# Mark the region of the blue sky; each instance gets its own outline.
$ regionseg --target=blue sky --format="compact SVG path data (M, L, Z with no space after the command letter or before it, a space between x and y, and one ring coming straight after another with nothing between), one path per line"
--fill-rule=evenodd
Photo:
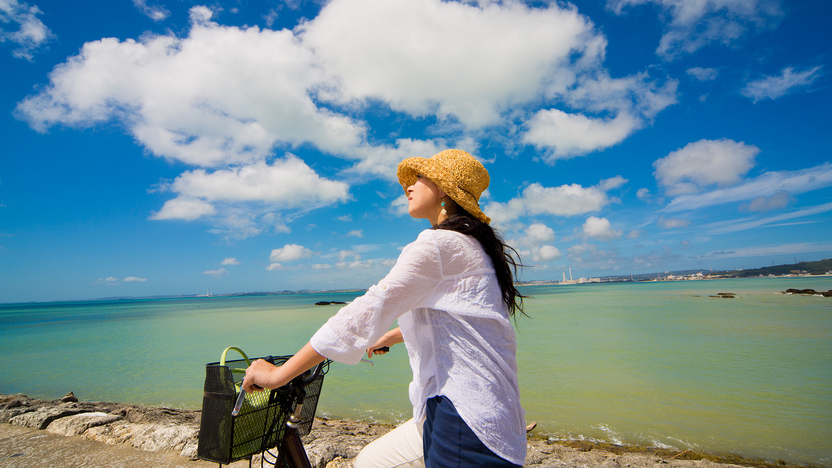
M408 218L403 193L395 179L395 165L408 156L428 157L445 148L462 148L477 156L491 173L491 186L480 202L495 226L523 256L525 280L559 279L570 267L575 278L700 268L729 269L816 260L832 255L832 163L829 2L825 0L587 0L570 3L412 0L250 1L132 0L79 2L0 0L0 65L2 72L0 186L0 302L69 300L106 297L368 287L383 276L426 223Z

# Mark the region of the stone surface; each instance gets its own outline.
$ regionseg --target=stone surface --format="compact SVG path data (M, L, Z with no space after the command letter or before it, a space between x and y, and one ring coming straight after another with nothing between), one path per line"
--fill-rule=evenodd
M84 432L93 427L109 424L122 419L121 416L100 412L90 412L88 413L81 413L61 418L54 421L46 427L46 431L59 435L70 436L83 434Z
M74 395L69 394L61 400L49 401L35 400L22 395L14 396L0 395L0 421L12 423L0 425L0 466L7 468L43 466L101 467L105 466L197 467L217 466L216 463L196 459L200 412L165 408L152 408L113 403L73 401ZM740 465L771 468L780 468L785 463L743 459L736 456L707 456L689 451L677 452L647 447L631 447L575 441L556 441L531 437L529 441L525 466L537 468L728 468ZM311 433L301 439L314 468L352 468L355 456L368 443L392 429L392 425L344 420L315 419ZM235 467L250 466L246 459L226 466ZM252 466L260 465L260 455L252 458Z
M75 403L70 403L58 406L49 406L38 408L33 411L26 412L10 418L9 423L13 425L37 429L45 429L49 424L58 419L69 416L75 415L81 412Z

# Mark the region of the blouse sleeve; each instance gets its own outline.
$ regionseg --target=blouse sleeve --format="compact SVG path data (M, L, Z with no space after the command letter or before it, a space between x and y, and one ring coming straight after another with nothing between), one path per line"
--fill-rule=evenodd
M312 346L319 354L336 361L348 364L357 364L365 354L367 349L389 330L394 320L414 308L430 294L442 280L442 272L440 252L429 231L425 231L412 243L405 247L395 265L385 278L368 290L365 294L343 308L317 331L310 341Z

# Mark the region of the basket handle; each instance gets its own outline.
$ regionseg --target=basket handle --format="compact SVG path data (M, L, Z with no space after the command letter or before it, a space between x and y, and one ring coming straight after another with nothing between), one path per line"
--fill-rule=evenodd
M226 357L229 350L233 350L239 352L245 360L247 365L250 366L251 362L247 355L240 348L232 346L228 346L223 352L221 356L220 365L225 367Z

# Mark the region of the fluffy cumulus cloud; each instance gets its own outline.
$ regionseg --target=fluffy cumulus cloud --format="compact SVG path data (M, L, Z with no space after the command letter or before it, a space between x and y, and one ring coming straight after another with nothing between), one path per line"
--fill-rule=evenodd
M622 231L612 229L611 223L608 219L591 216L585 222L582 227L582 233L585 238L595 238L599 240L606 241L612 240L621 237Z
M160 220L171 220L175 219L189 221L195 220L207 215L212 215L216 214L216 210L213 205L205 201L184 196L180 196L165 203L160 211L151 215L149 219Z
M620 79L613 79L601 73L603 77L581 78L578 85L564 93L563 99L572 107L584 111L570 113L557 109L544 109L537 112L525 123L526 131L522 136L522 142L547 150L544 157L549 163L604 149L619 143L650 122L662 110L676 102L676 93L678 82L669 79L662 87L648 80L647 74L642 74Z
M275 220L275 211L304 211L349 199L349 186L345 183L324 178L317 174L303 161L291 154L270 164L262 161L257 163L209 172L203 169L187 171L163 188L177 194L176 198L166 201L160 211L150 217L156 220L170 220L175 219L191 221L204 216L217 217L227 230L235 232L232 237L241 238L261 232L259 225L268 224L274 225L275 232L285 232L289 229ZM240 207L246 207L244 213L240 212Z
M314 49L327 70L338 79L340 86L325 97L342 102L379 99L399 111L418 116L436 115L441 118L453 116L467 126L478 127L497 123L501 113L511 105L534 99L544 88L562 91L573 79L574 71L568 69L574 53L593 64L603 52L590 22L574 9L561 7L554 3L545 8L533 9L520 2L493 3L480 7L471 4L433 0L361 0L337 1L329 3L313 21L304 25L301 35L304 44Z
M328 152L338 152L358 145L365 130L362 125L343 115L337 115L315 105L306 88L323 85L321 73L314 64L312 52L300 45L291 31L277 31L220 26L207 20L211 13L206 7L193 7L191 28L187 37L179 38L169 35L146 35L139 41L107 38L85 44L79 54L53 70L48 88L18 104L17 114L41 131L52 125L87 126L110 120L121 120L137 140L156 155L198 166L212 167L230 164L245 164L265 159L276 144L298 145L307 141Z
M446 147L478 148L476 139L493 128L517 128L519 143L534 146L548 163L612 147L648 124L662 110L676 102L676 80L661 82L643 73L614 79L603 66L607 39L577 9L555 2L535 9L519 1L470 3L435 0L332 0L317 15L290 31L220 25L212 20L214 13L204 5L190 8L190 26L183 35L148 33L137 39L106 38L86 43L77 55L54 68L47 84L16 105L15 115L43 133L54 126L90 127L113 121L120 125L151 154L192 167L163 187L175 195L150 217L157 220L199 220L215 224L210 231L235 239L267 232L290 232L290 222L304 211L348 200L349 184L337 180L394 179L396 163L407 157L431 155ZM600 187L565 186L548 188L534 183L507 206L492 204L495 211L513 219L522 214L576 215L595 210L611 201ZM444 125L445 132L427 133L427 139L392 136L377 138L364 111L372 105ZM301 155L306 147L334 156L328 167L312 166L296 156L274 157L290 150ZM134 5L155 20L168 14L153 0L134 0ZM536 195L556 204L537 201Z
M50 30L37 16L43 13L38 7L16 0L0 0L0 43L5 42L11 43L13 48L12 54L16 57L31 61L38 49L42 48L44 44L53 39L54 35Z
M522 233L518 239L509 240L509 244L517 248L522 259L530 259L534 262L544 262L558 259L563 255L555 246L551 245L555 240L554 230L547 226L541 223L531 223Z
M769 76L750 82L740 91L743 95L751 99L755 102L766 99L775 99L806 88L816 81L820 76L821 67L819 66L802 72L795 72L793 67L787 67L777 76Z
M602 180L598 185L586 187L576 184L563 185L558 187L546 187L538 183L532 183L525 188L520 196L512 199L506 203L492 202L485 206L484 210L496 224L507 223L525 215L534 216L538 215L565 216L574 216L601 210L610 203L617 202L617 198L609 196L607 192L626 184L627 180L618 176L613 178Z
M701 140L687 145L654 162L656 180L664 189L667 194L672 196L699 192L712 185L723 187L739 184L755 163L755 159L760 150L755 146L727 139L718 140Z
M226 258L219 264L224 265L238 265L242 262L239 262L236 258L230 257L231 258Z
M270 261L272 262L267 269L270 270L278 269L282 268L282 263L293 262L304 258L308 258L312 256L314 252L298 244L286 244L284 247L272 250L270 257Z
M679 0L607 0L608 8L618 14L623 14L628 7L654 3L660 10L665 21L664 33L655 52L666 59L672 59L682 54L691 53L705 46L715 44L728 45L737 40L751 28L763 28L775 25L783 15L779 0L697 0L693 1Z
M550 107L530 117L524 142L550 150L553 158L569 157L608 147L625 139L666 106L675 102L675 82L659 87L642 74L613 80L601 66L607 41L578 10L553 3L546 8L530 8L520 2L492 3L484 6L442 1L335 0L327 4L316 18L302 24L296 31L221 26L211 21L212 11L205 7L192 7L192 24L188 36L147 35L138 40L103 39L85 44L80 54L54 70L48 87L20 103L16 113L42 132L52 125L87 126L110 120L121 120L140 143L158 156L206 167L248 163L264 158L275 145L296 146L307 142L326 152L357 161L358 172L381 173L411 149L422 150L426 143L403 140L393 147L368 145L366 122L318 105L331 102L339 106L377 102L413 116L456 120L469 129L506 123L505 116L519 106L542 100L566 103L570 112ZM152 8L143 0L135 0L141 8Z
M184 197L198 198L209 201L252 202L262 202L281 207L294 208L304 205L323 205L345 200L349 197L347 183L322 178L317 174L302 160L292 155L269 164L261 161L254 164L209 172L203 169L185 172L176 178L170 185L170 190Z

